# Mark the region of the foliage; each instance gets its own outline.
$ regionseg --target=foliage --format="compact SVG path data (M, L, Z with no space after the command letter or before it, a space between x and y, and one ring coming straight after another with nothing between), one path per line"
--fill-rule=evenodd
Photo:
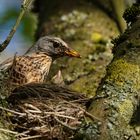
M35 15L31 13L27 13L23 19L21 23L20 30L21 33L25 39L29 40L33 39L34 32L36 28L36 24L37 22L36 17ZM5 25L11 21L12 22L16 20L18 16L19 12L17 9L13 8L9 9L6 10L1 18L0 23L1 28L5 26Z

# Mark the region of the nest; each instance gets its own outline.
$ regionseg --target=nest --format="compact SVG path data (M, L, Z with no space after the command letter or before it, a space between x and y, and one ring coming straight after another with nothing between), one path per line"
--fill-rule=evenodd
M9 96L8 101L10 105L10 109L4 109L7 111L11 112L10 119L14 128L14 132L16 132L16 138L22 140L37 139L54 140L68 140L73 138L75 133L80 127L80 126L84 120L85 116L87 116L93 119L96 119L92 115L87 112L86 111L86 105L89 100L85 97L84 96L71 91L65 88L55 86L51 86L43 84L38 85L34 84L30 85L23 86L19 88L18 88Z

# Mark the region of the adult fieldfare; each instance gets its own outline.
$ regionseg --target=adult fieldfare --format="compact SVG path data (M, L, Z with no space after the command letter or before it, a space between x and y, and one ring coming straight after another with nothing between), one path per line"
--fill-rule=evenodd
M46 75L48 75L50 67L54 59L65 56L76 57L80 57L79 53L78 53L69 47L68 46L63 40L57 37L55 37L45 36L40 38L28 52L26 55L22 56L18 56L13 59L13 63L10 68L9 71L9 80L12 85L17 85L17 86L26 84L31 83L39 83L43 82Z

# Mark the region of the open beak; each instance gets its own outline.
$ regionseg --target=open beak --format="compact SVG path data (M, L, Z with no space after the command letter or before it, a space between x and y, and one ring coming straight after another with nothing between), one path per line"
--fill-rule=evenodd
M74 50L72 49L67 49L65 52L66 55L72 57L74 57L81 58L80 54Z

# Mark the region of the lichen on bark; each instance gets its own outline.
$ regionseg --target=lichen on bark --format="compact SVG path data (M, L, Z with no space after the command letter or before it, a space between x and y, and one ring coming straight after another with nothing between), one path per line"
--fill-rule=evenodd
M131 25L121 37L127 35L127 37L122 40L118 43L117 44L114 49L114 57L112 61L109 65L107 69L107 73L100 86L97 91L97 94L89 109L91 113L102 120L102 124L100 128L100 132L101 134L99 139L103 139L105 136L108 140L113 139L117 140L134 139L139 140L140 138L140 131L139 121L136 117L137 112L139 112L139 102L140 80L140 40L138 37L140 33L140 18L136 18L138 19L133 23Z

